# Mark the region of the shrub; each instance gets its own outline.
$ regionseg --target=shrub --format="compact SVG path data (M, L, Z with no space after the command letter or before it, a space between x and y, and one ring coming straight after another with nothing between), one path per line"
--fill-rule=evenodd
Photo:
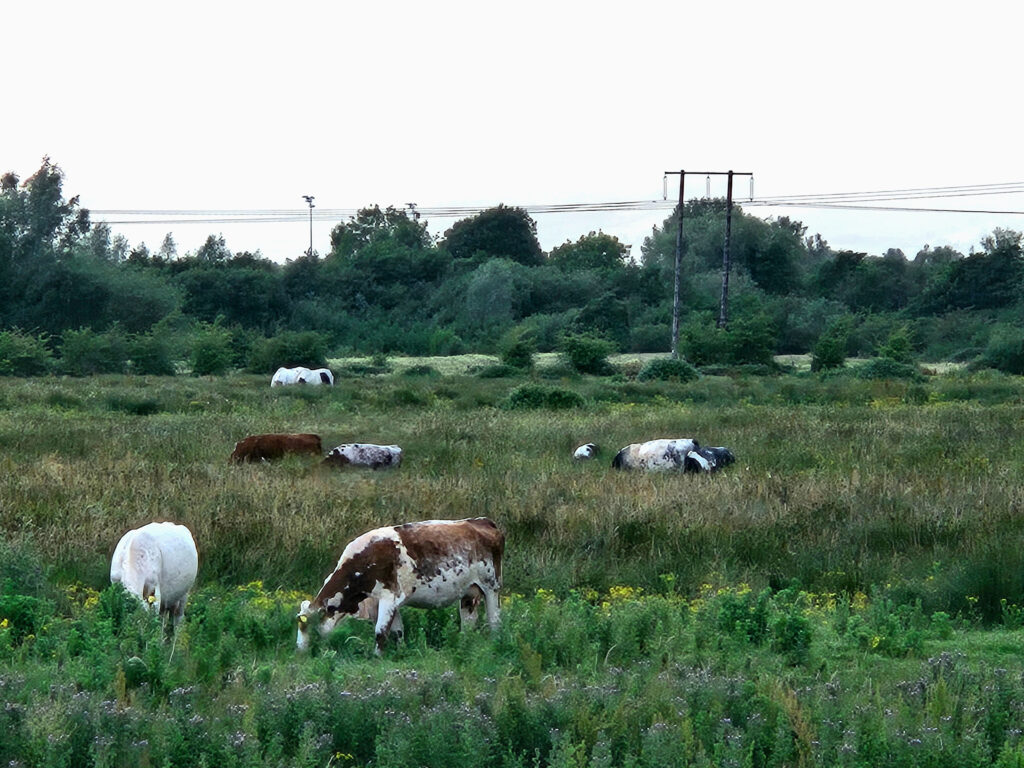
M500 360L505 366L522 370L531 370L534 365L534 354L536 350L536 345L532 338L526 336L521 333L512 333L507 336L500 349Z
M73 376L83 376L101 373L123 372L128 358L128 342L117 326L104 333L97 333L89 328L64 331L60 348L61 358L61 366L65 372Z
M518 368L513 367L506 364L497 364L484 367L478 371L476 375L480 378L506 378L520 375L522 371Z
M630 342L630 351L637 352L669 352L671 347L670 330L665 324L646 324L633 327L631 331Z
M562 337L560 345L560 351L563 358L571 367L580 372L598 375L609 375L615 372L607 359L615 350L614 343L599 337L583 334L568 334Z
M253 373L271 373L280 367L293 367L299 365L311 368L327 367L326 355L328 341L324 335L314 331L284 331L270 338L253 341L247 367Z
M909 332L907 327L903 326L893 330L885 343L879 349L878 353L879 357L890 359L903 364L912 364L915 360Z
M858 367L855 372L856 377L865 380L894 379L906 379L914 381L923 381L923 376L917 366L898 362L890 358L882 358L875 358Z
M35 336L16 329L0 332L0 375L31 376L46 374L51 370L53 363L53 355L48 346L49 337L45 333Z
M699 374L696 368L684 359L661 358L648 362L636 377L642 381L658 380L663 381L672 381L684 383L697 379Z
M193 341L190 360L193 374L198 375L220 375L226 373L231 366L233 361L232 338L230 331L216 324L202 324L197 332Z
M1016 375L1024 375L1024 330L1005 325L999 325L993 330L981 358L980 363L984 366Z
M129 342L128 351L132 372L145 375L173 375L175 371L173 355L173 346L171 340L164 336L155 334L139 334Z
M740 317L731 322L725 332L725 346L727 354L727 362L734 364L772 364L775 345L775 329L768 315L760 314L750 317Z
M586 403L585 399L574 391L557 388L551 388L533 384L525 384L512 391L504 403L504 408L511 409L544 408L559 409L565 409L583 407Z
M848 336L848 323L842 319L829 326L816 343L812 351L811 370L815 372L824 370L841 368L845 365Z

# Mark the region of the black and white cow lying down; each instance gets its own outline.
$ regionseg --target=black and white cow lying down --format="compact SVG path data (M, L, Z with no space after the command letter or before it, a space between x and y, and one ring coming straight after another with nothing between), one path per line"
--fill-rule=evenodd
M724 447L701 447L696 440L688 438L679 439L661 439L628 445L620 450L612 461L612 467L618 469L675 470L686 472L712 472L735 462L735 457L729 449Z
M350 466L368 467L374 469L392 468L400 466L402 460L403 450L397 445L380 445L365 443L346 443L336 447L327 454L323 461L323 465L340 468Z
M375 619L376 654L380 654L388 632L402 628L398 610L403 605L431 608L460 603L460 613L464 627L475 622L478 604L483 598L490 627L496 629L499 618L498 594L501 584L501 565L504 549L504 534L487 517L450 521L433 520L378 528L358 536L345 547L336 567L312 601L303 601L298 614L297 648L305 651L309 644L309 623L311 618L320 617L319 632L327 635L342 618L353 616Z

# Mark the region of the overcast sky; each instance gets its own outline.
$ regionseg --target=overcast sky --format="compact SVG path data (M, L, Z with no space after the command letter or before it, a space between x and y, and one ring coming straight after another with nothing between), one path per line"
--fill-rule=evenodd
M28 178L46 154L65 172L65 193L92 210L308 210L302 195L314 195L317 211L415 203L422 207L528 205L661 199L665 169L753 171L756 197L1021 182L1020 42L1024 5L1016 3L855 2L556 2L481 3L45 2L6 3L3 12L5 72L0 115L0 169ZM924 245L951 245L966 253L997 226L1024 230L1024 216L747 208L752 215L798 218L834 246L879 254L893 246L912 256ZM277 261L301 255L309 245L308 220L287 223L114 225L112 230L156 250L171 231L181 253L198 248L209 234L223 234L231 251L258 250ZM669 213L658 209L621 214L542 214L535 217L545 250L596 229L618 236L638 257L643 237ZM923 201L929 207L1024 211L1019 195ZM312 246L325 254L334 222L316 220ZM431 219L430 231L441 235L455 220ZM746 180L736 182L738 200L749 194ZM704 193L704 179L693 179L693 194ZM716 180L711 194L724 195L724 181Z

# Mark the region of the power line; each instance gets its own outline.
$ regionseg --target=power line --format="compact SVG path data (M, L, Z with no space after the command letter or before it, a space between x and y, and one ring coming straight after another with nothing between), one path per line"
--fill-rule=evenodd
M1004 209L878 205L871 203L1019 194L1024 193L1024 182L830 193L783 195L741 201L743 207L781 207L872 211L953 213L999 215L1024 215L1024 210ZM292 223L306 220L308 216L317 221L340 221L357 216L361 209L340 209L318 208L315 213L297 209L93 209L89 212L104 223L122 225L277 223ZM518 206L532 215L583 213L606 213L673 210L677 202L662 200L632 200L585 203L530 204ZM490 206L450 206L416 207L420 217L437 219L462 218L479 214Z

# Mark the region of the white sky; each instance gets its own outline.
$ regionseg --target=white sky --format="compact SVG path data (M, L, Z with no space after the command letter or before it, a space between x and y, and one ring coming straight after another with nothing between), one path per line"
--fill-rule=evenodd
M664 169L754 171L756 197L1022 182L1020 72L1024 4L1009 2L680 2L387 2L34 2L5 2L2 17L5 60L0 117L0 169L28 178L46 154L65 171L65 197L78 194L86 209L308 210L302 195L315 194L317 207L519 205L661 199ZM997 226L1024 230L1024 216L747 208L753 215L783 214L800 220L834 246L878 254L896 246L912 257L925 243L968 251ZM199 247L209 234L223 234L231 251L258 250L277 261L301 255L309 245L309 221L282 224L118 225L112 229L155 250L170 230L181 254ZM625 214L546 214L535 217L545 250L598 229L617 236L638 256L643 237L669 214L667 210ZM1024 210L1018 195L929 201L935 207ZM333 221L314 221L314 249L326 254ZM441 235L455 220L431 220L431 231ZM746 180L737 180L737 199L747 195ZM687 186L703 194L703 178ZM724 196L724 181L711 191Z

